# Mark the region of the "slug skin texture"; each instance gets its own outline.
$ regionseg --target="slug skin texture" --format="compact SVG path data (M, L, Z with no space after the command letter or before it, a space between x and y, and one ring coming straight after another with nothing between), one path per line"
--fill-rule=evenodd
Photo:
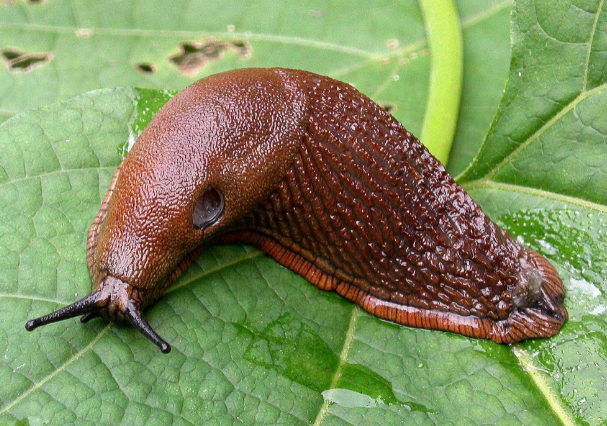
M308 72L284 69L242 69L209 76L184 89L158 112L118 169L90 231L87 260L95 289L87 297L54 313L28 322L27 329L83 314L83 323L99 315L111 321L129 321L165 352L171 349L147 324L141 311L159 298L205 247L217 243L247 242L258 246L276 261L298 273L322 290L333 290L377 316L405 325L444 330L505 343L556 334L568 316L563 304L564 287L553 266L540 254L520 246L510 235L493 223L420 142L387 112L348 84Z

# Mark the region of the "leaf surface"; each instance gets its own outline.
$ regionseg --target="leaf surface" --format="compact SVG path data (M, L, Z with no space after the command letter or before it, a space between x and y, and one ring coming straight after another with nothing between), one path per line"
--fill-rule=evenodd
M607 6L602 0L573 3L556 1L544 2L518 1L514 11L512 60L509 78L499 110L479 154L469 168L459 177L459 181L487 212L525 244L541 252L556 265L567 290L566 304L570 317L561 333L549 340L528 342L514 346L514 352L537 386L564 423L601 424L607 416L606 396L599 378L606 374L605 338L607 302L605 225L607 209L607 134L604 117L607 110L607 78L605 73L604 36L607 30Z
M4 355L0 362L0 422L40 424L309 424L326 425L371 424L599 424L606 417L601 377L605 377L605 288L604 195L601 191L605 142L602 130L601 34L606 34L602 1L561 10L559 4L518 2L515 17L512 68L503 102L477 160L459 179L486 211L523 243L549 257L564 278L571 319L557 337L508 347L446 333L408 328L376 319L333 293L322 292L251 247L236 245L210 248L147 314L150 324L174 346L170 356L164 356L134 329L94 321L85 325L72 321L27 333L22 329L26 320L62 306L91 291L84 256L86 234L124 149L171 93L156 90L106 89L16 116L0 126L0 311L0 343ZM199 76L241 65L274 65L271 56L281 54L281 65L306 68L351 82L376 100L397 104L396 116L415 132L422 127L424 109L409 105L425 105L426 88L419 78L429 74L421 15L413 2L408 10L367 33L326 33L293 20L268 19L289 13L258 5L235 9L249 26L252 56L248 60L226 53L223 60L208 64ZM173 44L184 38L171 24L177 15L118 3L112 21L94 7L71 16L54 11L35 17L45 32L78 17L77 26L99 27L89 39L123 40L135 34L143 38L166 31ZM454 151L463 146L473 153L484 133L503 85L492 75L484 79L465 68L462 107ZM467 46L482 46L483 30L491 35L510 10L502 3L459 2L466 64L475 60ZM539 66L559 56L545 46L562 49L585 44L588 52L563 65ZM35 31L16 14L34 5L16 4L3 27ZM186 4L179 13L183 30L193 37L196 18ZM152 77L160 87L180 88L163 83L174 70L164 63ZM542 92L542 83L548 87L580 75L586 83ZM588 36L575 35L558 26L560 15L577 17L570 27ZM385 45L388 31L395 31L400 46L393 52ZM332 24L352 22L327 8L324 15ZM145 22L149 27L135 31L126 22ZM218 20L208 18L207 27L220 33ZM491 112L482 119L474 111L476 104ZM519 70L530 78L519 84ZM45 70L45 64L22 76ZM373 14L364 24L372 30ZM546 107L559 101L562 108ZM486 65L489 75L498 69Z

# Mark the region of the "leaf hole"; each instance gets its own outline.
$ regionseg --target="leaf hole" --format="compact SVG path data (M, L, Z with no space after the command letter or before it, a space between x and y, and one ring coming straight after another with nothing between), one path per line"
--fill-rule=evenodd
M192 41L186 41L181 43L179 48L180 52L168 58L169 62L176 66L180 73L189 76L194 76L206 65L210 62L219 61L227 51L233 51L240 57L247 60L251 54L251 45L245 40L222 41L222 40L209 39L203 43Z
M154 74L157 70L154 64L152 63L147 62L143 62L135 65L135 70L136 70L145 75L149 75Z
M397 110L397 106L395 103L387 101L377 101L377 104L388 112L392 114Z
M39 66L43 65L53 59L51 53L29 53L13 48L6 48L1 51L1 55L4 60L7 67L10 72L28 72Z
M24 54L23 53L23 52L9 48L7 48L2 51L2 56L8 61L12 60Z

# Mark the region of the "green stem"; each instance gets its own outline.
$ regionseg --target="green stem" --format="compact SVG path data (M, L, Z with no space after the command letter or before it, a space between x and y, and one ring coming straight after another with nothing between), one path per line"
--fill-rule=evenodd
M462 87L463 63L463 51L461 29L454 0L420 0L420 4L425 20L427 37L431 55L431 65L428 100L420 139L433 155L446 165L454 138L459 111Z

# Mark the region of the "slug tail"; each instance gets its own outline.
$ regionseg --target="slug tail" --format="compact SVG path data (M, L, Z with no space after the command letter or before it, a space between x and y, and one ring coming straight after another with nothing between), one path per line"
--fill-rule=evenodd
M542 256L531 250L526 250L530 264L530 271L537 271L538 277L538 284L528 285L528 294L523 297L513 297L514 307L513 311L507 320L497 323L489 338L499 343L510 343L529 338L535 338L548 337L556 334L568 318L568 313L563 304L564 294L564 287L554 267ZM535 285L537 294L533 296Z
M488 218L481 209L413 135L384 110L350 86L304 72L297 72L298 82L309 97L309 113L305 124L306 130L290 168L272 193L228 232L241 234L231 238L255 244L280 263L298 273L321 289L333 290L376 316L405 325L449 331L472 337L490 339L498 343L511 343L529 338L553 336L560 329L567 316L562 300L563 286L556 272L545 259L523 247Z
M483 318L473 315L463 315L445 311L425 309L384 300L369 293L353 283L341 279L338 272L328 273L309 260L305 256L290 249L286 241L280 242L271 237L252 231L239 231L222 237L220 243L246 242L257 246L282 265L301 275L307 280L322 290L335 291L345 298L357 304L375 316L404 325L421 328L449 331L471 337L488 339L500 344L508 344L531 338L543 338L555 335L560 329L568 316L562 302L564 294L562 283L552 265L539 254L529 251L529 257L542 274L541 289L541 297L530 306L515 308L506 319L497 321L489 318Z

